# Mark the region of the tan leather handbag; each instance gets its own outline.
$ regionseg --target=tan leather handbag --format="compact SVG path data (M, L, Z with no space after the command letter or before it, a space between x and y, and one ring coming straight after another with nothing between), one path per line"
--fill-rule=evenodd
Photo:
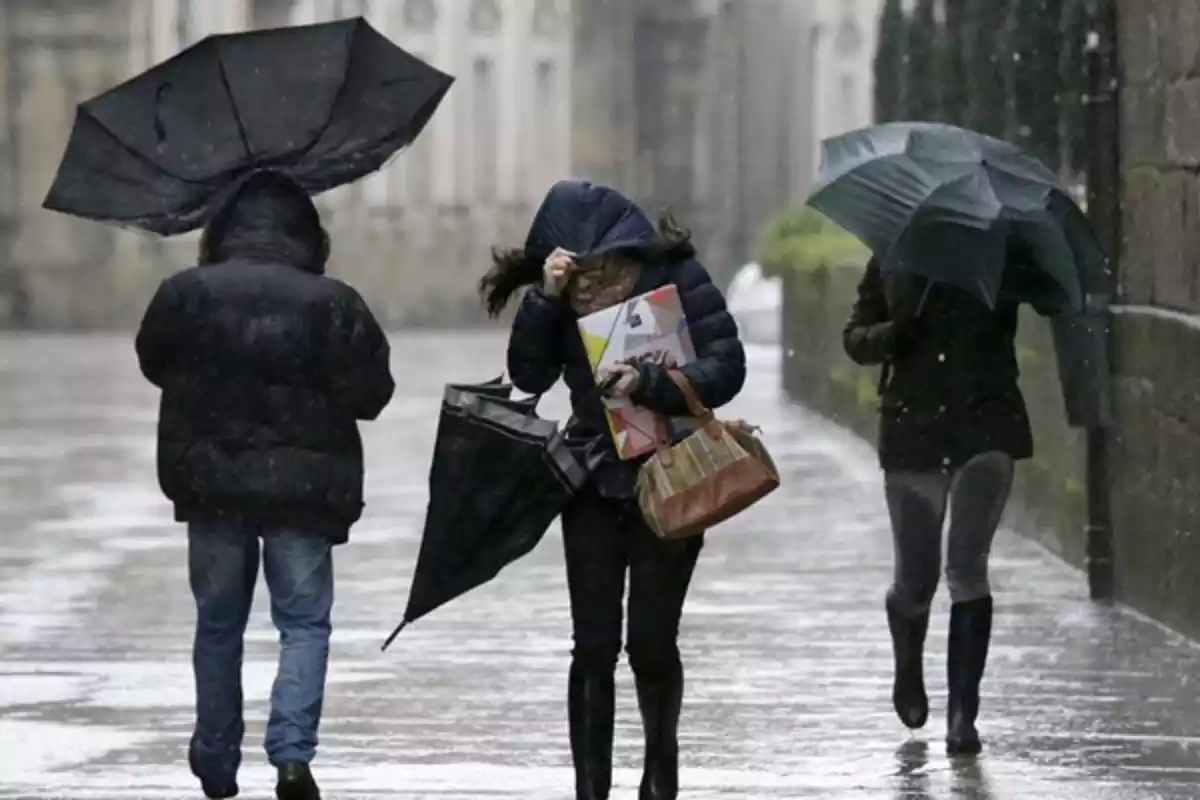
M659 427L657 449L640 468L637 484L638 502L647 524L660 538L672 540L697 535L743 511L779 487L780 477L772 458L753 427L744 421L723 422L700 402L689 380L679 370L670 370L668 374L684 395L691 413L699 422L699 427L678 444L670 444L668 423L663 419Z

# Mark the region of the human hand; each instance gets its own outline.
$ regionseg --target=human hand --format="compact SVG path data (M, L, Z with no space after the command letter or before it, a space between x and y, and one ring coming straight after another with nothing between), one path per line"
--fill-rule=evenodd
M640 382L640 372L635 366L625 363L619 363L602 369L597 377L597 385L601 388L601 392L604 396L612 398L627 398L637 390Z
M556 248L546 259L543 266L543 288L546 294L552 296L559 296L565 288L575 264L574 259L574 254L562 248Z

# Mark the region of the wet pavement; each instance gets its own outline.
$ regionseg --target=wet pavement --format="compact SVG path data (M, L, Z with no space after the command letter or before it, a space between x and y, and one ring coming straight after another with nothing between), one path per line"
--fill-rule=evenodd
M984 690L984 757L952 763L941 752L945 600L932 624L928 665L934 709L928 730L910 737L889 710L889 651L881 604L889 572L890 547L873 456L859 441L779 398L776 352L753 351L753 376L735 410L763 427L785 475L785 489L709 538L685 614L682 637L689 686L682 729L684 798L789 798L1171 800L1200 797L1200 649L1129 613L1089 605L1083 577L1008 533L997 544L994 580L998 606L994 652ZM194 617L186 585L184 537L155 489L153 466L154 393L138 379L126 339L0 339L0 798L187 798L199 795L183 761L191 714L190 629ZM409 336L394 341L401 389L382 421L368 427L369 512L348 546L338 550L333 660L317 772L329 798L395 798L564 800L572 795L564 709L569 630L559 539L555 536L493 583L409 628L386 655L378 645L402 610L417 544L436 411L443 382L484 379L498 372L504 342L493 335ZM250 725L242 797L267 798L273 782L259 743L276 649L260 589L245 668ZM641 733L627 670L622 666L615 799L636 796ZM563 409L562 397L551 397L545 413Z

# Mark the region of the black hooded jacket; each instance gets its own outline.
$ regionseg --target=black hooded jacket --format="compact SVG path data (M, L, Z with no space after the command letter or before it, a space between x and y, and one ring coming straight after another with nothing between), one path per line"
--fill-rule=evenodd
M264 172L247 180L206 230L199 265L164 280L149 305L135 343L144 377L161 389L158 453L158 480L181 522L204 516L235 516L258 523L319 531L336 543L344 542L363 509L363 451L357 421L375 419L390 400L395 386L389 370L389 343L360 295L352 288L323 274L329 247L316 210L305 192L281 177Z
M887 471L953 471L980 452L1001 451L1018 460L1031 457L1033 450L1031 427L1018 382L1019 371L1014 342L1018 325L1018 303L1004 301L993 311L962 290L942 284L932 287L921 304L925 284L915 279L895 281L888 290L877 260L872 258L859 285L857 300L844 330L844 348L853 361L863 365L883 365L879 449L881 466Z
M574 418L571 433L581 437L603 436L607 446L607 457L595 475L601 495L626 498L633 494L638 462L619 462L611 442L603 407L576 324L578 317L565 300L547 295L540 287L527 290L514 320L508 350L508 370L514 386L533 395L545 393L562 377L569 388ZM631 200L609 187L582 181L561 181L551 189L534 218L525 246L525 256L539 264L558 246L582 256L594 256L617 250L633 255L653 251L659 236L650 220ZM746 375L745 355L735 322L727 309L725 299L704 268L694 259L646 262L630 298L672 283L677 287L697 358L682 368L706 406L716 409L730 402L742 389ZM639 387L631 399L638 405L666 415L679 416L688 414L685 400L662 366L644 363Z

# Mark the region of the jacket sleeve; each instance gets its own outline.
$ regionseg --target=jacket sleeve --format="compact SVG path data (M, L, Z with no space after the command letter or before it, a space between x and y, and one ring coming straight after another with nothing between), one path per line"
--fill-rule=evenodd
M141 372L155 386L162 388L176 358L179 344L179 328L185 322L182 318L182 306L178 288L168 279L161 282L147 308L135 339L135 347Z
M359 293L347 286L334 319L333 346L329 352L332 394L359 420L375 420L389 403L394 393L395 385L390 369L390 345L378 322Z
M676 266L674 279L695 351L695 360L680 369L692 385L702 403L709 409L720 408L733 400L743 388L746 376L746 358L736 322L728 310L725 299L704 268L697 261L688 261ZM683 416L689 413L685 399L662 365L646 363L641 366L640 384L631 398L634 403L664 415Z
M526 291L515 315L507 348L507 369L513 385L522 392L532 395L540 395L550 390L561 377L564 367L563 346L571 320L565 302L558 298L547 295L539 286Z
M889 357L892 345L893 329L878 262L872 258L858 287L856 300L850 316L843 330L843 345L846 353L853 361L861 365L876 365L884 363Z

